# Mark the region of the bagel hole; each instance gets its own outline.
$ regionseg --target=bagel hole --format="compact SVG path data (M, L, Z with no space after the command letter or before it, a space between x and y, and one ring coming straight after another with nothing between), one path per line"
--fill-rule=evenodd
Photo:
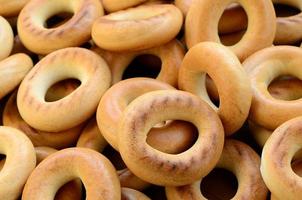
M120 153L114 149L114 148L109 145L107 145L102 152L102 154L108 158L117 170L121 170L127 168L127 167L121 157Z
M66 197L67 196L71 198L72 199L71 197L76 198L80 197L79 196L83 197L80 199L84 199L86 195L85 186L84 188L83 184L80 179L75 179L66 183L60 187L58 191L57 191L54 199L56 200L59 199L65 199Z
M245 33L248 23L248 17L243 7L238 3L230 3L224 11L219 21L219 35L221 43L226 46L230 46L234 45L240 41Z
M213 80L209 75L207 75L206 80L206 89L209 97L212 103L218 108L220 104L220 99L216 84L215 83Z
M73 17L73 13L69 12L61 12L52 16L47 19L45 24L45 28L55 28L62 25L72 18Z
M204 197L208 199L217 200L228 200L233 198L236 194L238 186L238 182L236 176L231 172L227 170L220 168L216 168L210 172L207 176L203 178L201 183L200 186L201 191Z
M272 97L276 98L277 99L289 101L296 100L302 98L302 80L301 80L296 77L288 75L283 75L285 76L280 76L276 78L269 84L268 89L268 90Z
M198 131L196 127L192 123L184 121L178 120L170 121L172 120L168 120L161 123L156 124L152 129L147 135L146 143L152 147L162 152L170 154L178 154L184 152L194 145L198 137Z
M287 17L299 14L301 12L298 8L293 6L294 5L290 5L280 4L274 3L275 12L277 17Z
M294 173L299 176L302 177L302 149L298 150L300 151L297 151L293 157L293 159L291 161L291 166Z
M54 84L48 89L46 94L45 97L45 101L48 102L53 102L61 99L65 97L71 93L78 87L79 87L81 83L79 80L75 79L65 79Z
M0 172L4 166L6 158L6 155L2 154L0 154Z
M143 77L156 78L158 75L161 69L162 62L160 58L157 56L150 54L144 54L138 56L133 59L124 72L122 77L123 81L125 79L137 77Z

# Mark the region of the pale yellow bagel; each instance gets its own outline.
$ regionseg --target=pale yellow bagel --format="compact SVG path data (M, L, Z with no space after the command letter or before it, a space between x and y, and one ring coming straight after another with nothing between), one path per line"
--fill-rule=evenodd
M140 192L130 188L127 188L123 187L122 190L122 199L125 200L152 200L144 194Z
M21 195L23 187L27 179L30 174L34 169L36 165L36 157L34 148L32 144L25 134L18 130L13 128L4 126L0 126L0 153L6 155L6 160L3 168L0 172L0 199L7 200L15 200Z
M22 9L29 1L30 0L0 0L0 15L6 17L10 17L17 16Z
M261 173L265 183L271 192L277 199L281 199L300 200L302 193L302 178L295 173L291 167L291 163L294 156L302 147L301 133L302 125L302 117L298 117L288 121L284 123L276 129L270 137L265 144L262 152L261 161Z
M252 98L252 94L249 79L236 56L227 48L222 45L212 42L203 42L191 48L184 58L179 74L179 88L197 95L207 102L212 108L216 110L220 117L224 126L226 136L228 136L237 131L243 124L248 116ZM206 74L208 74L214 81L217 87L220 100L219 109L213 104L208 95L206 88Z
M6 20L5 18L1 17L1 13L0 15L0 52L0 61L5 58L9 56L11 52L13 47L14 35L12 29L10 25ZM1 3L1 0L0 1L0 6L1 4L0 11L2 7Z
M229 47L237 56L242 62L250 55L259 50L272 45L274 39L276 28L276 18L272 2L267 0L260 0L256 1L252 0L238 0L237 2L241 4L247 14L249 22L246 32L241 40L236 44ZM192 47L200 42L209 41L220 43L220 39L218 33L218 26L219 20L222 15L224 10L229 4L233 2L232 0L196 0L193 7L191 6L186 18L185 27L185 35L188 48Z
M59 132L53 133L55 132L47 132L38 130L33 128L24 121L20 115L17 106L16 100L17 92L14 92L10 97L5 105L2 118L3 118L3 125L13 127L20 130L26 134L32 142L34 146L46 146L58 149L66 148L74 145L76 142L81 132L83 125L80 125L65 131Z
M108 144L107 142L100 131L97 124L95 116L91 118L88 123L84 128L77 142L77 147L83 147L92 149L96 151L102 152L107 145Z
M260 159L256 152L251 148L247 145L241 142L234 140L226 140L222 154L216 168L222 168L231 171L236 177L238 181L238 188L236 193L232 200L265 200L267 195L268 191L262 179L259 168L260 168ZM206 199L201 193L200 189L201 179L191 184L183 186L177 187L166 187L166 195L169 200L202 200Z
M269 86L268 90L271 95L275 98L288 101L297 99L302 97L302 81L298 79L285 79L283 80L279 80L275 81L271 84ZM250 132L260 147L263 147L265 143L273 131L260 126L256 124L251 121L249 121L249 128Z
M162 45L172 40L177 35L181 28L183 20L182 14L178 8L169 4L162 4L158 5L144 5L120 11L101 17L94 22L92 29L92 37L97 46L104 49L112 51L126 51L143 50Z
M105 10L110 13L113 12L126 9L140 4L148 0L122 0L124 1L116 0L101 0Z
M28 179L24 188L22 196L22 200L53 200L58 189L67 182L75 178L80 178L85 186L86 192L86 199L94 199L103 200L114 199L118 200L121 199L121 190L118 178L115 169L107 158L100 154L92 150L83 148L69 148L57 152L49 156L38 165Z
M147 93L137 98L127 107L119 124L118 138L118 146L123 160L129 169L137 176L146 181L157 185L174 186L189 184L208 174L214 167L218 161L222 151L224 139L224 134L222 125L218 116L212 108L198 97L187 92L174 90L160 90ZM198 130L198 137L195 143L186 151L178 154L168 154L157 150L148 145L146 141L149 130L157 123L171 119L188 121L194 124Z
M132 78L120 82L111 87L103 96L99 104L97 112L97 119L98 125L103 135L112 147L118 150L118 129L117 125L121 120L123 112L132 101L138 97L146 93L157 90L173 90L173 87L165 83L149 78ZM148 143L155 148L168 153L175 153L186 148L194 139L192 136L193 129L189 124L179 121L174 121L160 128L154 128L149 132ZM171 138L175 139L172 145L170 140Z
M247 20L248 20L244 10L236 3L231 3L224 11L223 15L221 17L218 27L219 33L224 34L231 33L245 29L247 25ZM193 2L193 0L175 0L174 4L182 11L185 16L186 16Z
M176 40L172 40L172 41L164 45L140 51L132 52L121 52L121 53L105 51L98 48L93 48L92 50L102 56L107 62L110 68L112 77L112 85L122 80L123 73L124 73L127 67L131 62L133 60L138 56L142 55L149 54L157 56L161 59L162 64L161 69L156 79L167 83L175 87L177 86L178 76L178 72L185 53L185 51L181 44ZM143 68L145 66L139 66Z
M23 79L29 72L33 66L33 63L30 57L25 54L15 54L1 61L0 62L0 99L2 98L17 87Z
M268 91L267 88L272 81L280 76L288 75L293 76L301 80L302 78L302 69L300 63L301 63L302 49L297 47L287 46L277 46L264 49L254 54L245 61L243 65L250 79L253 92L253 99L249 117L249 119L255 123L268 129L273 130L288 120L302 115L302 98L291 101L287 101L274 98Z
M47 1L43 0L31 0L22 10L18 18L18 33L25 47L38 54L47 54L51 52L62 48L75 46L79 46L89 40L91 36L91 28L94 20L103 15L103 9L100 0L51 0ZM74 14L72 18L62 25L54 28L49 28L45 27L45 23L48 18L54 15L66 11Z
M55 200L81 200L82 198L82 184L80 180L75 180L67 183L59 189L57 193L56 192ZM40 147L35 147L36 157L37 161L37 165L45 159L50 155L56 152L57 152L57 150L49 147L42 146Z
M20 114L25 121L33 127L40 130L51 132L59 132L77 126L89 118L95 111L100 98L110 85L111 77L110 72L106 63L103 59L91 51L81 48L66 48L52 53L43 58L25 78L22 82L19 88L17 98L17 103ZM68 78L75 78L81 81L81 85L73 92L64 98L54 102L45 102L45 95L48 88L55 83Z

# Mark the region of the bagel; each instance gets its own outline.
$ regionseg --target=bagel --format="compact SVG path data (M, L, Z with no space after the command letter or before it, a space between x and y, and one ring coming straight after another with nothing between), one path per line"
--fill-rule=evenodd
M60 149L69 147L75 144L81 132L83 125L78 126L65 131L53 133L54 132L47 132L38 130L33 128L24 121L20 115L17 106L16 100L17 92L14 92L10 97L5 105L2 118L3 118L3 125L13 127L20 130L26 134L29 139L30 139L34 146L46 146L51 147L56 149Z
M283 75L290 75L302 80L302 69L300 65L302 53L302 49L297 47L287 46L278 46L267 48L256 53L249 57L243 64L244 67L250 79L253 92L253 97L252 104L249 116L249 119L255 123L268 129L273 130L283 123L291 119L302 115L302 98L291 101L287 101L274 98L267 90L269 84L275 79Z
M0 99L1 99L17 87L26 75L30 71L33 66L33 63L30 57L25 54L15 54L1 61L0 62Z
M227 139L225 143L223 151L219 161L216 166L216 168L222 168L230 171L234 173L237 178L238 182L238 187L237 191L235 195L232 199L237 200L242 200L246 199L253 200L265 200L267 195L268 191L262 179L259 168L260 166L260 159L256 152L251 148L247 145L241 142L235 140ZM166 187L166 195L168 200L184 200L182 199L198 200L207 199L201 194L200 187L202 179L191 184L183 186L177 187Z
M90 119L88 123L83 130L77 142L77 147L82 147L92 149L96 151L102 152L107 145L108 144L107 142L101 133L98 127L95 117L94 117Z
M5 163L0 173L0 199L11 200L17 199L21 195L23 187L27 179L30 174L34 169L36 165L36 157L34 148L32 144L28 138L20 131L14 128L4 126L0 126L0 148L1 154L6 155Z
M82 194L82 185L80 181L81 180L75 180L70 182L69 182L60 188L56 194L55 199L58 200L81 200ZM41 146L39 147L35 147L36 156L37 160L37 165L50 155L56 152L57 152L57 150L49 147Z
M224 11L220 19L218 27L218 30L220 34L226 34L236 32L236 31L240 31L246 28L248 20L244 10L239 5L235 3L231 3ZM189 10L189 9L193 2L193 0L175 0L175 6L179 8L185 16L186 16Z
M112 77L112 85L122 80L123 75L127 67L131 62L133 60L138 56L142 55L149 54L157 56L161 59L162 64L161 69L156 79L167 83L175 87L177 86L178 76L178 72L185 53L184 49L180 43L176 40L172 40L172 41L168 43L161 46L145 50L133 52L128 52L116 53L102 50L98 48L93 48L92 50L103 57L107 62L110 68Z
M104 137L113 148L117 150L119 149L118 144L118 135L117 133L118 129L116 125L120 122L123 112L134 99L145 93L156 90L171 90L175 88L165 83L149 78L132 78L120 82L111 87L103 96L99 104L97 111L97 123ZM168 153L175 153L181 151L193 142L194 138L192 137L192 133L194 130L191 125L180 121L174 121L161 128L154 128L151 130L147 139L148 143L155 148ZM175 139L172 145L170 141L171 138Z
M8 17L12 17L17 16L22 9L29 1L30 0L0 0L0 6L1 4L0 11L0 16ZM1 41L0 43L2 44Z
M229 47L237 56L241 62L244 60L250 55L259 50L272 45L274 39L276 28L276 24L275 22L276 18L273 5L271 1L264 0L260 0L256 2L253 0L239 0L235 2L240 3L246 12L249 20L247 30L242 39L236 44ZM185 33L187 48L191 48L200 42L209 41L220 43L217 27L218 27L219 20L222 15L224 10L229 4L233 2L232 0L227 0L223 1L219 0L196 0L187 15L185 25ZM214 12L209 12L211 10Z
M169 4L162 4L158 5L144 5L120 11L101 17L94 22L92 29L92 37L97 46L106 50L115 51L135 51L147 49L162 45L170 41L176 37L182 26L183 18L180 10L174 6Z
M102 0L102 4L103 4L105 10L110 13L112 12L116 12L117 11L126 9L131 7L136 6L148 0L126 0L122 1L118 0Z
M115 169L107 158L92 150L83 148L68 148L70 149L65 149L50 155L37 166L28 179L24 188L22 196L22 200L38 200L42 199L47 200L53 200L58 189L65 183L75 178L80 178L82 181L86 189L86 199L93 199L105 200L110 199L121 199L121 190L118 178ZM91 179L92 175L94 179Z
M160 90L147 93L137 98L131 102L124 112L119 124L118 139L118 147L123 160L129 169L137 176L146 181L157 185L174 186L185 185L197 180L206 175L212 170L218 161L223 148L224 136L223 127L219 118L213 109L206 103L199 98L189 93L175 90ZM157 150L148 145L146 141L149 130L157 123L171 119L176 120L184 120L192 123L198 128L198 137L195 143L187 151L177 154L168 154Z
M103 8L100 0L76 0L72 1L70 0L66 1L54 0L50 1L38 0L30 0L22 10L19 15L17 24L18 32L20 38L26 48L35 53L44 55L59 49L65 48L66 47L79 46L89 40L91 36L91 28L94 20L103 15ZM48 18L65 10L74 14L72 18L62 25L54 28L49 28L45 27L45 23Z
M243 124L248 116L252 98L252 94L248 77L247 76L238 59L228 48L216 43L210 42L203 42L191 48L187 54L186 54L179 72L179 88L186 91L196 94L208 103L212 108L216 110L220 117L224 126L226 136L228 136L236 132ZM220 100L219 109L214 105L207 94L205 82L206 73L213 79L218 89ZM232 94L232 98L230 98L230 94Z
M111 79L110 72L106 63L102 58L89 50L81 48L68 48L56 51L48 55L38 62L34 68L23 80L19 88L17 98L17 104L21 117L31 126L42 131L57 132L69 129L80 124L89 118L93 114L102 95L109 87ZM68 78L75 78L81 81L81 85L73 92L64 98L54 102L45 102L45 95L48 88L55 83Z
M291 163L294 156L302 147L301 135L302 123L302 117L298 117L288 121L284 123L276 129L270 137L265 144L262 152L261 161L261 173L264 181L271 192L277 199L287 199L298 200L302 194L302 179L292 170Z
M1 12L0 15L0 45L1 43L0 50L0 61L5 58L9 56L11 52L13 47L14 35L12 29L10 25L5 18L1 17ZM0 6L1 4L1 0L0 1ZM1 5L0 12L2 7Z

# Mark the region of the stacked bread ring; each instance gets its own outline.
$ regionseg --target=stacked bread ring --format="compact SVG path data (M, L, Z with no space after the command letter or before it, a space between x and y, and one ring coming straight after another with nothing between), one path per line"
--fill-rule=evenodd
M247 200L284 199L299 200L302 193L302 51L301 46L302 35L300 10L292 16L280 16L273 4L282 4L302 9L301 0L128 0L0 0L0 120L0 200L79 200L83 199L94 200L179 200L224 199Z

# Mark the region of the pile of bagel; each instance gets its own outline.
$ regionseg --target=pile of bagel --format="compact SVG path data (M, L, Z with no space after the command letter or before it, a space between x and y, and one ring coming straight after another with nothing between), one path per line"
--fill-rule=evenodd
M212 186L212 192L202 190L202 182L219 168L234 175L237 180L234 194L228 195L227 199L242 200L299 200L302 196L302 129L302 50L300 46L302 39L302 13L287 11L288 7L276 12L274 5L284 4L302 11L302 0L83 0L0 0L0 112L2 123L0 127L0 200L82 200L144 200L153 199L182 200L223 199L222 188ZM143 77L138 73L133 72L125 76L131 65L147 74L156 71L156 75Z

